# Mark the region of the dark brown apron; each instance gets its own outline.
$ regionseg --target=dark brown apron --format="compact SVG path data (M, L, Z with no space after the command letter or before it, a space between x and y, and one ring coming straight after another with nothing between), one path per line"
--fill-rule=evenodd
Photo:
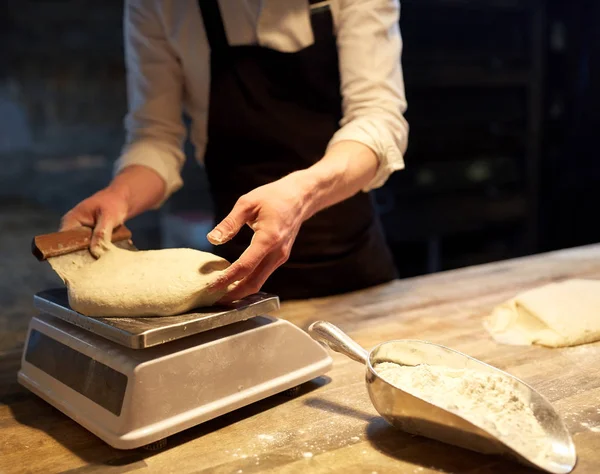
M224 29L217 0L200 0L199 4L211 49L211 80L207 146L205 164L215 208L215 218L218 223L231 211L238 198L258 187L282 178L292 172L310 167L322 157L329 141L338 128L342 113L337 50L330 10L322 9L311 15L315 43L297 53L284 53L260 46L229 46ZM302 225L292 249L289 260L272 274L262 289L288 299L317 297L357 290L390 281L397 275L391 254L386 244L370 194L360 193L313 216ZM249 246L252 230L246 225L231 242L215 248L215 252L232 262Z

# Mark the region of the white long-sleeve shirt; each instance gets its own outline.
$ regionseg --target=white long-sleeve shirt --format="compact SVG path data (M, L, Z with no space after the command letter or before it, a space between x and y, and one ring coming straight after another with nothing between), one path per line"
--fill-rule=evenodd
M125 120L126 144L116 164L116 172L132 164L144 165L158 173L166 183L165 199L182 186L181 171L185 157L182 146L187 134L182 119L183 110L192 118L190 137L196 149L196 158L202 163L207 141L208 106L210 91L210 50L197 0L127 0L125 5L124 28L129 110ZM352 140L363 143L375 152L379 161L377 173L364 191L382 186L391 173L404 167L403 156L407 146L408 126L403 116L406 106L403 76L400 61L402 43L399 27L399 0L329 0L338 49L343 115L339 129L330 140L329 146L343 140ZM312 44L314 40L310 20L311 7L308 0L218 0L229 44L233 46L255 44L285 52L295 52Z

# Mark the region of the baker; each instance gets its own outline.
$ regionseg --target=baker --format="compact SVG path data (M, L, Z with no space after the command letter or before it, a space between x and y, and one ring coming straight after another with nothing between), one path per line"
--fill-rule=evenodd
M307 0L210 0L171 2L126 0L124 22L129 110L125 120L127 140L115 169L115 177L107 187L78 204L62 218L61 230L83 225L93 227L92 252L98 255L102 239L108 238L114 228L142 212L158 207L182 185L183 145L187 132L181 117L186 112L192 120L190 134L197 158L205 165L215 209L216 227L207 235L216 252L233 263L215 284L215 289L237 283L226 299L234 300L262 289L288 299L316 297L361 289L395 279L396 270L368 191L382 185L393 171L403 168L403 154L407 145L408 126L403 116L406 106L402 71L398 0L336 0L316 2Z

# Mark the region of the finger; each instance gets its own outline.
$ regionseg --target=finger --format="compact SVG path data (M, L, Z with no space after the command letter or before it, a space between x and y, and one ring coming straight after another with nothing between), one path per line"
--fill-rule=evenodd
M259 292L263 285L276 269L280 266L287 260L287 256L283 255L283 251L279 250L268 255L259 265L254 272L244 279L231 291L224 296L219 302L224 303L232 302L238 300L255 293Z
M207 238L211 244L216 245L223 244L232 239L246 223L253 219L255 213L252 206L246 203L242 196L236 203L233 209L207 236Z
M119 225L117 220L111 213L100 210L96 219L96 223L94 227L90 244L90 252L98 259L106 249L108 244L112 239L112 233L114 228Z
M265 258L274 247L273 241L265 237L264 233L259 231L254 234L249 247L243 252L239 259L226 269L222 275L209 287L216 289L224 288L237 281L241 280L253 272Z

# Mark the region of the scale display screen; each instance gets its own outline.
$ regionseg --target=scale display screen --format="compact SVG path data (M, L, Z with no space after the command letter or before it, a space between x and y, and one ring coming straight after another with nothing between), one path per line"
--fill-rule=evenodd
M77 392L118 416L120 415L128 380L127 376L96 360L69 347L38 331L33 329L30 334L25 357L26 361Z

